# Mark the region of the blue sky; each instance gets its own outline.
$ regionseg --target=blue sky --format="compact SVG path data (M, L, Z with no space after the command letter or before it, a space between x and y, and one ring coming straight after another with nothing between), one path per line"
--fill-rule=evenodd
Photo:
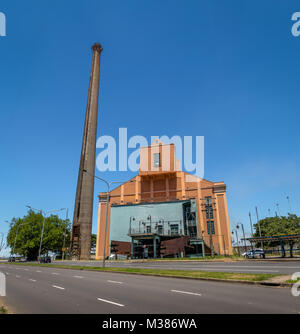
M292 211L300 215L300 175L299 171L300 153L299 111L300 39L291 34L292 14L300 10L299 1L217 1L131 0L95 1L14 1L2 0L0 6L7 19L7 37L0 37L0 128L1 150L0 179L0 231L7 233L8 225L3 221L26 214L25 204L46 210L68 207L72 217L91 62L91 46L96 41L102 45L98 135L117 136L119 127L128 127L128 136L142 135L150 139L151 135L205 136L205 178L212 181L223 181L227 184L229 212L232 226L240 220L249 231L248 212L258 206L260 217L266 216L269 208L273 214L279 202L280 214L286 214L288 207L286 196L290 197ZM126 180L133 175L129 172L97 174L110 180ZM95 195L106 188L99 182L95 183ZM97 202L95 199L93 232L96 232L96 212Z

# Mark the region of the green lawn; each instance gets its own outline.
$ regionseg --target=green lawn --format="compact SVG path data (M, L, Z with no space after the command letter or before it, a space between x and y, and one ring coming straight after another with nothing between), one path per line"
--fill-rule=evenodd
M233 280L231 281L238 280L258 282L262 281L267 280L273 277L280 276L275 274L265 274L243 273L219 272L196 271L176 270L155 269L135 268L117 268L115 267L111 268L105 267L107 268L89 266L89 267L77 265L59 265L45 264L17 263L17 265L30 266L35 266L57 268L65 269L82 270L105 272L115 272L132 274L151 275L169 277L179 277L201 279L212 279ZM11 263L10 265L16 265Z

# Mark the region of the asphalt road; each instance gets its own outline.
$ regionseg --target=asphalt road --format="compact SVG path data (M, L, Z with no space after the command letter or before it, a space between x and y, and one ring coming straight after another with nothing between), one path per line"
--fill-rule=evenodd
M189 270L217 271L226 272L253 273L287 274L292 274L296 272L300 272L300 261L260 261L253 261L226 262L212 262L190 261L181 261L142 262L119 262L107 261L105 266L109 267L143 268L160 269ZM93 266L102 266L102 261L64 261L63 263L70 265ZM56 261L55 264L62 264L61 261Z
M15 313L44 314L74 314L78 313L99 314L107 313L130 314L175 314L233 313L300 313L300 297L293 297L289 288L264 287L240 284L212 282L122 274L106 272L93 272L68 269L61 269L45 267L37 267L0 264L0 271L6 275L7 287L7 296L0 299L11 310Z

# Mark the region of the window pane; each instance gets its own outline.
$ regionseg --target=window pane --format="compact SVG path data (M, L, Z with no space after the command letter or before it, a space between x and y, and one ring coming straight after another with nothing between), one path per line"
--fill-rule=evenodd
M160 165L160 153L154 153L153 157L154 165L154 166L159 167Z

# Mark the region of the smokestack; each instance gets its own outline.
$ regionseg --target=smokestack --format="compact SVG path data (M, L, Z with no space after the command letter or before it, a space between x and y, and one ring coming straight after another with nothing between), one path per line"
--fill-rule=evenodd
M90 255L93 209L94 180L95 166L96 141L97 133L98 100L99 92L100 66L100 55L103 49L100 44L95 43L92 47L93 54L86 111L83 137L80 161L74 210L71 246L71 255L73 259L90 260Z

